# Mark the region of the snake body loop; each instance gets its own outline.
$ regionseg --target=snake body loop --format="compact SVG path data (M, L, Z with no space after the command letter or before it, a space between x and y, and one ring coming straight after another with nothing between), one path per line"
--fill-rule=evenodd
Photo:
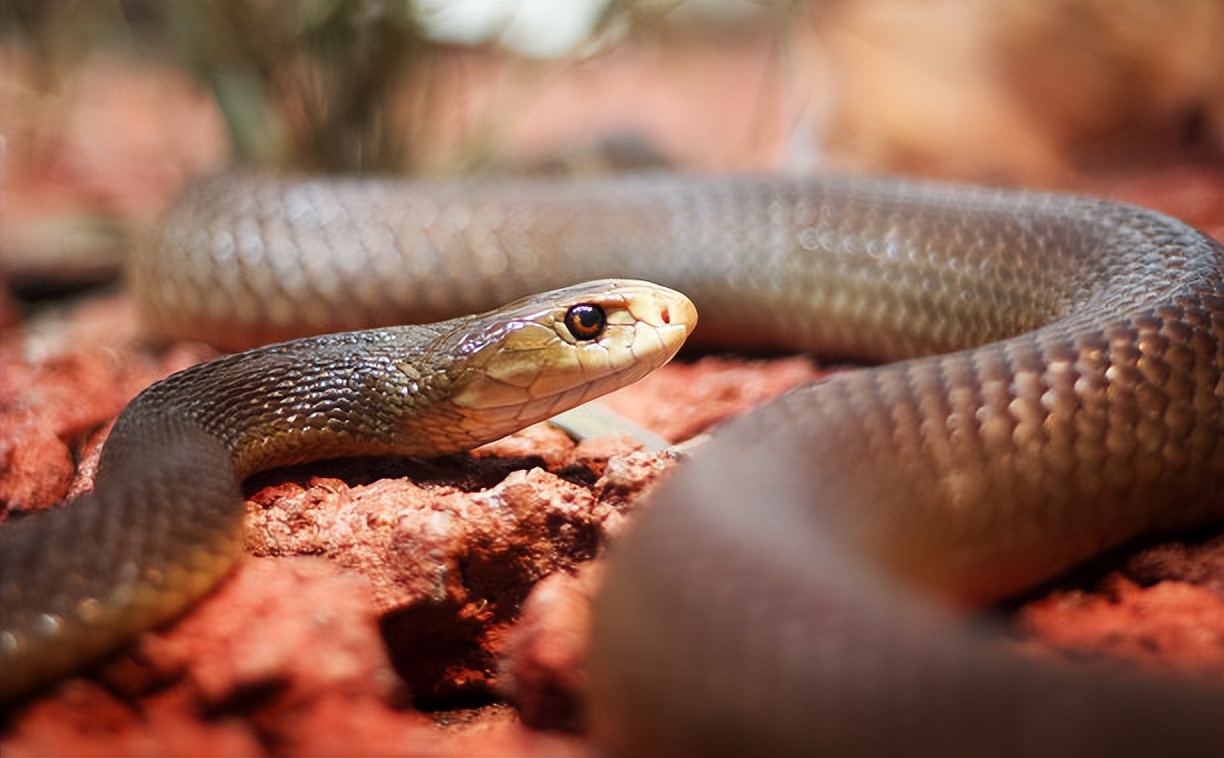
M1159 213L1104 201L872 179L649 176L580 182L494 180L466 182L308 181L239 176L201 183L184 195L134 262L132 284L152 324L231 347L323 329L358 328L477 310L528 292L592 278L634 275L690 294L702 315L701 340L730 346L805 350L890 364L843 374L796 392L732 424L659 492L630 537L617 547L599 605L593 655L593 712L598 734L612 752L852 754L1220 754L1224 749L1224 690L1085 674L1015 658L939 608L941 604L981 604L1014 593L1141 534L1224 518L1224 255L1219 243ZM154 469L150 486L171 488L174 478Z

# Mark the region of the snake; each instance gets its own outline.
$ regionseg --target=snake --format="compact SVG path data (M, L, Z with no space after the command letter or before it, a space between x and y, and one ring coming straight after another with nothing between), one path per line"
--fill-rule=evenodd
M1224 750L1224 686L1110 668L1080 667L1019 654L976 612L1145 535L1173 532L1224 519L1224 247L1196 229L1152 210L1079 196L855 176L695 176L665 173L577 180L489 177L462 179L318 178L236 173L196 182L173 204L132 257L129 284L150 327L235 350L271 340L297 340L220 359L153 386L122 414L106 445L92 499L2 528L3 679L28 668L28 689L61 676L180 610L136 613L114 610L118 599L162 608L158 594L198 598L234 560L240 478L266 463L386 450L388 419L398 419L420 354L466 356L454 320L430 328L386 325L456 316L578 282L632 277L684 292L702 316L692 340L717 349L806 351L869 366L835 373L730 421L650 495L628 534L615 543L595 609L589 666L591 730L607 754L978 755L1220 755ZM686 299L666 299L646 315L655 330L674 316L678 333L696 318ZM429 424L464 429L464 445L505 431L469 421L464 407ZM582 288L548 327L551 345L572 306L598 303ZM360 403L312 403L342 388L356 392ZM34 638L61 644L53 656L30 650ZM555 408L550 399L525 416L536 418ZM287 449L279 442L290 425L299 431ZM435 452L396 438L412 454Z

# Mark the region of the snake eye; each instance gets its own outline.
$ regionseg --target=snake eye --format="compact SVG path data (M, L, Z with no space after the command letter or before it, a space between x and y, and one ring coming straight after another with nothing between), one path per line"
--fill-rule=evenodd
M606 326L606 315L601 306L593 304L578 304L570 307L565 314L564 322L571 335L576 339L582 341L591 341L599 338L603 333Z

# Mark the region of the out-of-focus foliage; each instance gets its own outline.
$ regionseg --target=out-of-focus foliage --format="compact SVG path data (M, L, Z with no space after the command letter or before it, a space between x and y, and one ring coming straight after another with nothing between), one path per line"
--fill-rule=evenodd
M237 157L245 162L337 171L378 171L402 167L405 162L400 135L391 126L391 91L428 50L405 0L178 0L169 3L146 0L5 0L0 3L0 17L8 36L31 46L49 84L89 52L119 49L128 54L170 57L207 83L226 117Z
M245 160L329 171L377 171L397 168L404 164L403 142L395 127L393 90L404 76L420 68L428 50L403 0L210 0L173 3L168 20L179 51L196 73L210 85L230 127L236 153Z

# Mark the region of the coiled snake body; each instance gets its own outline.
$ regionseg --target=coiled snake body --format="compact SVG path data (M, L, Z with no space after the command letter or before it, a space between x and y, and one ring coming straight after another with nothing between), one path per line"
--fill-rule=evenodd
M984 603L1015 593L1137 535L1224 518L1224 253L1218 243L1156 212L1101 201L872 179L698 178L653 176L582 182L491 180L462 183L285 180L247 176L199 183L164 217L156 237L135 262L133 284L154 325L230 347L320 329L355 328L478 310L527 293L589 279L626 276L657 281L691 295L703 317L699 337L725 345L806 350L890 364L842 374L795 392L730 425L659 491L628 540L617 548L599 604L592 665L594 722L601 740L622 753L1028 754L1219 753L1224 747L1224 691L1071 671L1014 658L944 611L941 604ZM139 477L160 496L185 479L171 459ZM119 527L98 518L131 551L147 540L144 520ZM206 487L229 453L219 449L189 488ZM150 517L171 536L192 508ZM88 548L66 522L60 535L75 551ZM162 448L183 431L169 427L151 444ZM4 623L13 615L5 576Z

